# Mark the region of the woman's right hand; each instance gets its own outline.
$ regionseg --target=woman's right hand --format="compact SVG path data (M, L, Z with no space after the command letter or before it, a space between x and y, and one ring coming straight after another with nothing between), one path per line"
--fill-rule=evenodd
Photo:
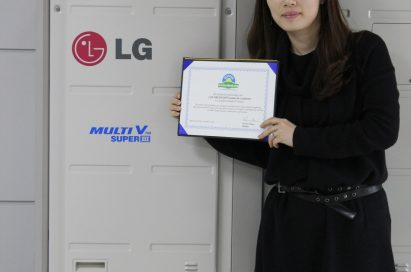
M170 112L171 116L178 118L180 116L181 106L181 102L180 93L177 93L171 101Z

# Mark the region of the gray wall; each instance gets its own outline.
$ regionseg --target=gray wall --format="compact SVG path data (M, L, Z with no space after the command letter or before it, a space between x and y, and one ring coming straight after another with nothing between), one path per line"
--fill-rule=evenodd
M40 0L0 0L0 7L0 271L12 272L46 271L47 207L47 159L46 155L47 139L47 80L46 75L47 39L46 35L47 20L46 1Z

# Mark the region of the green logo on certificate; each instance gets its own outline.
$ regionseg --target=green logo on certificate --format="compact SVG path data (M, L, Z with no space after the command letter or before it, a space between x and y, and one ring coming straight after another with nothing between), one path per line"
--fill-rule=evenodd
M237 89L239 86L239 84L236 84L236 80L234 76L235 75L230 74L226 74L223 78L222 83L219 83L218 86L219 88L228 89Z

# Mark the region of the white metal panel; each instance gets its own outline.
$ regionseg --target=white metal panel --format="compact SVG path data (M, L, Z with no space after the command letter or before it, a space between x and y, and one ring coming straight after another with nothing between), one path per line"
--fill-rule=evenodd
M43 52L48 48L43 47L47 31L47 16L43 17L43 9L48 9L43 0L5 0L0 2L0 124L0 139L1 143L0 154L0 270L10 272L35 272L45 271L47 267L47 213L47 193L47 137L44 137L47 132L47 90L46 86L47 78Z
M33 177L35 176L37 157L35 150L37 142L37 129L39 125L37 110L37 96L40 94L36 88L37 80L34 71L38 65L36 57L35 51L31 50L27 51L11 50L0 50L0 81L2 85L0 93L0 123L2 127L0 131L0 140L2 144L0 155L0 182L1 186L0 195L0 200L11 200L15 201L22 200L34 200L34 195L35 183Z
M407 193L411 190L410 179L410 175L392 174L392 170L389 181L385 187L387 193L391 216L392 222L392 245L398 272L405 272L410 271L411 265L411 224L409 207L411 207L411 201Z
M392 242L393 246L399 248L404 247L408 247L411 254L411 221L407 219L410 217L410 213L408 209L411 205L411 202L407 194L411 188L409 184L409 177L401 175L390 175L390 182L387 186L387 193L390 206L391 215L393 219L394 223L392 226Z
M233 212L233 170L233 159L219 153L219 197L218 201L219 205L218 224L218 240L217 271L232 271L232 267L233 265L231 260L232 254L232 242Z
M0 270L9 272L32 271L47 271L47 230L48 225L47 210L47 156L48 92L47 84L48 78L46 67L47 63L47 41L48 21L46 0L2 0L0 4L0 132L1 147L0 151Z
M400 123L400 130L399 137L397 143L386 152L387 158L387 165L389 169L389 172L394 174L411 175L411 147L410 143L411 135L411 92L409 91L401 91L400 104L400 110L401 114Z
M373 26L373 32L379 35L383 38L387 45L389 49L390 55L392 60L395 65L397 82L399 86L406 85L410 86L403 86L411 90L411 55L409 51L411 47L411 23L407 24L391 23L392 24L382 23L374 23ZM411 19L411 11L409 11L410 21Z
M36 9L36 5L43 7L38 0L2 0L0 3L0 48L5 49L32 49L37 47L37 38L39 37L38 26L37 22L42 18L38 17L39 13Z
M0 263L1 271L14 272L31 271L35 271L35 250L38 248L35 244L35 233L37 232L34 226L35 221L34 202L22 202L18 203L14 202L0 202Z
M396 272L407 272L411 271L411 265L409 261L411 258L411 251L408 247L408 250L401 252L401 251L396 253Z
M411 144L409 135L411 135L410 119L411 77L410 69L411 65L409 50L411 43L411 2L406 0L385 1L383 0L366 0L362 1L348 0L342 0L341 2L344 8L349 11L349 16L348 20L350 24L354 29L359 30L366 29L374 32L382 37L387 44L396 72L398 87L400 91L400 107L401 111L400 120L401 121L399 138L395 146L391 148L387 151L387 161L389 177L385 186L387 191L391 214L392 222L392 242L396 263L398 263L397 271L408 271L400 265L411 264L411 250L410 231L411 219L409 209L411 203L405 192L411 191L411 185L408 181L411 177Z
M50 232L50 271L72 271L76 269L102 269L104 262L108 271L181 271L195 267L201 271L214 271L216 266L217 186L217 154L201 139L176 137L177 123L168 114L169 101L180 86L181 61L183 56L219 57L220 1L198 1L190 3L179 1L51 1L51 71L51 99ZM84 66L77 62L71 51L72 44L77 35L86 31L98 32L105 40L107 45L107 55L100 64L93 66ZM111 143L109 135L90 135L91 127L132 127L134 136L138 125L141 130L147 124L151 143ZM152 41L153 60L137 60L132 54L129 59L116 59L116 39L122 39L122 54L131 54L133 42L141 37Z
M398 141L395 146L388 150L387 154L387 158L390 176L386 187L388 192L393 221L392 226L392 242L396 263L401 264L411 264L411 218L409 209L403 207L411 207L411 200L405 192L411 191L411 184L409 180L411 177L411 144L410 140L411 130L410 126L411 122L411 56L408 51L411 46L411 17L411 11L401 11L391 7L391 9L372 10L372 16L375 21L385 23L374 23L372 28L374 32L381 36L385 41L389 49L392 60L396 70L396 75L399 91L400 89L400 107L401 113L400 122L400 132ZM404 271L400 267L397 271ZM402 21L407 23L399 23L398 20Z
M411 19L411 2L407 0L396 0L392 1L378 0L364 0L360 1L352 0L339 0L344 10L344 14L348 17L348 21L351 27L355 30L362 30L364 29L371 30L374 23L410 23Z
M237 18L236 25L237 23L236 50L236 58L249 58L247 43L247 38L249 30L251 26L254 13L254 7L256 1L242 0L238 0L237 5Z

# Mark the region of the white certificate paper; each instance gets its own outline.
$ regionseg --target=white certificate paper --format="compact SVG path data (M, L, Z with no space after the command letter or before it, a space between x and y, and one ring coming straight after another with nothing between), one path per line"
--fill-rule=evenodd
M178 130L178 136L207 136L252 139L258 139L258 135L264 130L259 127L263 121L274 116L278 65L278 61L240 60L224 60L190 59L184 58L183 63L183 68L181 98L181 109Z

